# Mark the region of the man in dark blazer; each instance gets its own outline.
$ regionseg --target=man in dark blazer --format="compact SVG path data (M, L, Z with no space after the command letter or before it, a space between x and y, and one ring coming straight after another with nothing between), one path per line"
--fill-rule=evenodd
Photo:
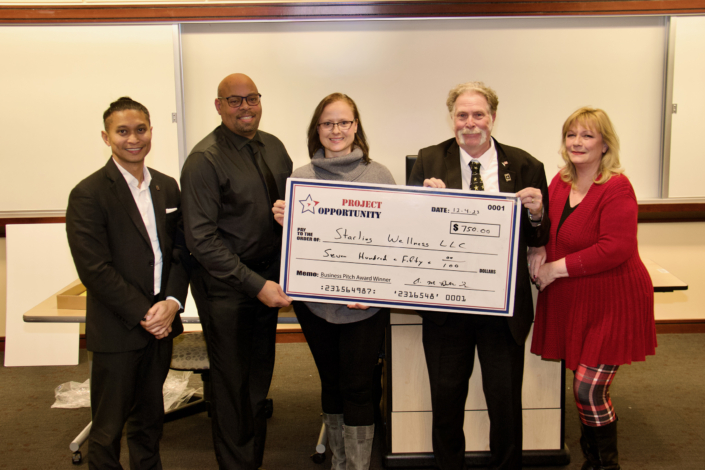
M105 166L79 183L71 192L66 217L67 236L78 274L87 291L86 331L87 347L93 354L91 374L91 401L92 425L89 437L88 464L91 469L120 469L120 439L125 424L131 469L160 469L159 440L161 436L164 411L162 388L170 363L173 337L184 331L178 314L186 300L188 285L188 256L181 228L180 193L176 180L144 166L144 160L151 147L151 129L148 110L130 98L120 98L105 112L103 138L113 153Z
M533 320L533 305L527 259L527 247L544 246L548 240L549 222L546 216L548 199L547 185L543 164L523 150L501 144L490 137L499 101L494 91L480 82L471 82L456 86L449 94L447 105L453 120L456 137L431 147L420 150L409 180L410 185L444 188L483 190L517 194L525 208L521 215L514 311L512 317L434 312L423 313L423 343L430 380L433 412L432 440L436 464L443 470L466 470L463 424L469 379L473 371L475 347L480 361L484 392L490 420L490 469L512 470L521 468L522 448L522 405L521 400L524 360L524 344Z

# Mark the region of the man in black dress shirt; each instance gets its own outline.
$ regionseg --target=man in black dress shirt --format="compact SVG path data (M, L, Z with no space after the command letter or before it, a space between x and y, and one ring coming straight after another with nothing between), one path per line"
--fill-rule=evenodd
M271 210L274 201L285 198L285 184L292 171L292 162L280 140L258 129L262 108L257 87L247 75L231 74L219 84L215 105L223 123L194 147L185 163L181 174L182 198L187 245L199 264L193 271L191 286L208 347L212 385L212 419L214 446L220 469L258 469L262 463L266 433L265 403L273 372L278 309L291 303L277 283L280 268L281 228L274 220Z

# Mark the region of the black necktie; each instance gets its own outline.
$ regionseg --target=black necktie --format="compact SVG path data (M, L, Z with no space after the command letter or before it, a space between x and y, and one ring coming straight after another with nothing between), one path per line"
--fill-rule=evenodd
M279 199L276 183L272 173L261 154L258 144L253 141L251 141L247 144L251 151L253 161L258 169L260 176L269 196L270 202L270 207L277 200Z
M470 189L477 191L484 191L484 185L480 173L480 168L481 166L479 162L474 160L470 162L471 172L472 172L471 176Z

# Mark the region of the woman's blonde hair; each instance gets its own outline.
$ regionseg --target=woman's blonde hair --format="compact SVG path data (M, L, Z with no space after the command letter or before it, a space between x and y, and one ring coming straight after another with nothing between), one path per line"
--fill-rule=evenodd
M560 152L565 164L559 171L562 180L574 186L577 178L576 168L570 159L565 144L566 136L571 127L576 124L600 133L602 137L603 143L607 145L607 151L603 154L594 184L604 184L613 176L624 172L619 160L619 139L608 116L603 110L590 107L582 107L570 115L563 125L561 147Z

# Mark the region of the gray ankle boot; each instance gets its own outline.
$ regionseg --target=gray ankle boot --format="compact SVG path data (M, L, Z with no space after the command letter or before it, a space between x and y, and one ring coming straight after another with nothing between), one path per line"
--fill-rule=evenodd
M344 425L343 414L329 414L323 413L323 421L326 427L326 433L328 440L328 446L332 453L331 466L331 470L346 470L346 454L343 433Z
M375 424L367 426L345 426L344 434L345 446L345 450L347 458L347 466L346 470L368 470L370 465L371 454L374 437Z

